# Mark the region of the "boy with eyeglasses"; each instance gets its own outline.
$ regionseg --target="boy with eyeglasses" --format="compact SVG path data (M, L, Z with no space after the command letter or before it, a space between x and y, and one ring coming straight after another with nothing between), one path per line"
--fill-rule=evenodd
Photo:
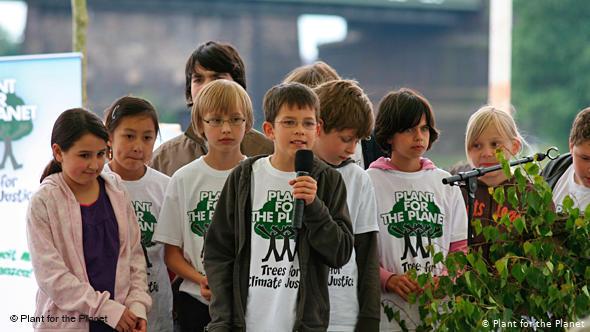
M309 176L296 176L294 164L295 155L298 150L312 148L319 131L319 100L310 88L298 83L277 85L269 90L264 97L265 121L263 125L264 132L274 143L274 153L269 156L258 156L247 159L232 171L221 194L206 238L204 263L212 293L210 312L212 320L208 327L210 331L325 331L329 322L328 274L330 267L339 268L349 261L353 246L352 227L346 203L346 190L340 174L316 157ZM305 203L302 228L296 231L292 224L294 199L302 199Z
M216 80L204 86L199 92L193 106L191 123L195 132L208 143L209 148L206 154L179 169L171 178L165 195L153 240L165 243L165 261L168 268L179 276L184 279L180 286L176 310L181 331L202 331L210 320L208 307L211 295L202 261L204 240L221 190L232 169L246 158L240 151L240 145L246 132L252 127L253 119L251 102L245 90L236 82L225 80Z

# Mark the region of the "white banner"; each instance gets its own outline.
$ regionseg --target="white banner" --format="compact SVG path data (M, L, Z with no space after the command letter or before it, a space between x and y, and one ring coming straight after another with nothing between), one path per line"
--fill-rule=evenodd
M0 298L0 331L32 331L31 319L34 319L36 284L31 265L26 240L26 212L31 195L37 190L41 174L44 168L51 159L50 137L53 124L60 113L67 109L82 106L81 77L81 55L77 53L57 54L5 57L0 57Z

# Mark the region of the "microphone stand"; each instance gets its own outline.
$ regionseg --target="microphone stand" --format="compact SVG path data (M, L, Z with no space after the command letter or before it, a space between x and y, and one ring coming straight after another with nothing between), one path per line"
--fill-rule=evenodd
M453 176L442 179L442 184L447 184L452 186L457 185L466 187L467 189L468 221L467 219L468 239L468 245L472 245L472 240L473 234L471 220L472 222L473 215L475 196L478 187L477 178L494 171L500 170L503 167L500 164L483 168L475 168L470 171L464 172L460 172ZM551 147L544 153L537 153L532 156L519 159L509 162L509 166L514 166L535 161L541 161L548 157L551 161L555 159L560 155L554 155L551 153L558 153L558 149L555 147Z

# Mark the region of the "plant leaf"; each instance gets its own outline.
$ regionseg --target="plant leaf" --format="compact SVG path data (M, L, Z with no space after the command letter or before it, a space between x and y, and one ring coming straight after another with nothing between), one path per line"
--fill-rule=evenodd
M523 245L523 247L525 255L530 256L534 258L537 256L537 250L535 245L528 241L526 241Z
M507 197L506 197L508 202L513 208L518 207L518 198L516 192L516 188L513 186L509 186L506 191Z
M512 276L521 283L525 279L526 275L526 273L523 268L523 265L519 263L517 263L512 267L511 274Z
M568 195L567 194L562 203L562 204L564 212L569 212L569 210L573 207L574 203L573 199Z
M526 229L526 226L522 218L520 217L519 217L514 220L513 224L515 228L519 234L522 234L523 230Z
M532 175L538 175L539 173L540 168L539 168L538 164L534 163L526 163L524 167L527 174Z
M505 200L504 189L505 188L501 186L494 188L493 198L499 205L503 205Z

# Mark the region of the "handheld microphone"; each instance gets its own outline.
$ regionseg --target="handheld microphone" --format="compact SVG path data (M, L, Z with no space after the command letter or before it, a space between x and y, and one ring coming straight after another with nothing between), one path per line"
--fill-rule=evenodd
M297 177L301 176L310 175L313 165L313 152L310 150L297 150L295 156L295 170L297 174ZM305 201L301 199L296 199L295 204L293 216L293 227L297 230L301 229L304 213Z

